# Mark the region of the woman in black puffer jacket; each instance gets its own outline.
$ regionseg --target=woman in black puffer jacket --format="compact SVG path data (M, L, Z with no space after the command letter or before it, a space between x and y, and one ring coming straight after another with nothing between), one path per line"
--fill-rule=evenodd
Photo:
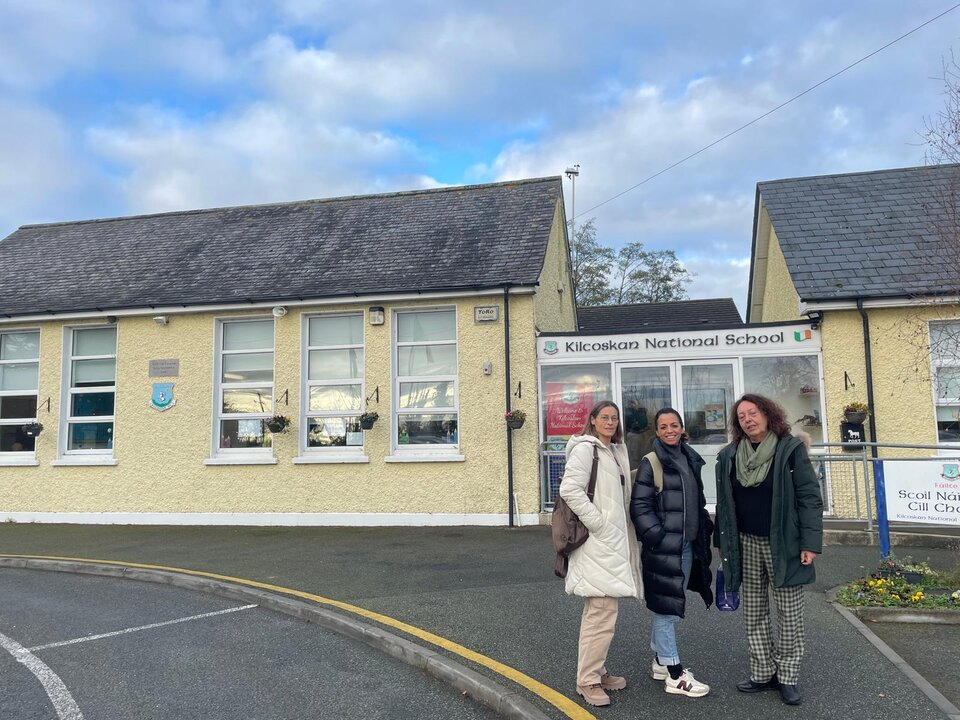
M654 469L649 455L641 459L632 493L631 514L638 538L642 543L641 560L645 602L654 615L651 631L651 648L656 653L650 672L655 679L664 680L666 692L700 698L709 692L709 686L696 680L681 664L676 642L675 625L684 616L686 588L699 593L709 608L713 602L710 566L712 555L709 540L713 526L707 511L701 475L704 460L687 443L680 414L672 408L662 408L655 416L656 439L652 451L662 468L662 492L656 486Z

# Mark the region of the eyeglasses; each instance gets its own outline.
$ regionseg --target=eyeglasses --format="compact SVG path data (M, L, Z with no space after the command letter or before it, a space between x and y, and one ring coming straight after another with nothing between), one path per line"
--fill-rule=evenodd
M606 423L618 423L619 421L618 416L601 415L596 418L600 421Z

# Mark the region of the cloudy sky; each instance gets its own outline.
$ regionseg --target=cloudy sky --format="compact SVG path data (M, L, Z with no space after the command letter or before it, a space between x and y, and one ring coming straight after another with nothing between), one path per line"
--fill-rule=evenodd
M614 247L638 239L651 249L672 249L697 276L690 297L733 297L743 309L756 181L924 164L924 149L918 134L942 106L942 60L960 49L959 8L742 132L618 198L610 199L948 9L952 0L864 0L621 2L302 0L0 0L0 238L22 224L434 187L561 174L571 164L582 166L575 193L578 223L595 216L600 240ZM570 185L565 179L568 216L572 210Z

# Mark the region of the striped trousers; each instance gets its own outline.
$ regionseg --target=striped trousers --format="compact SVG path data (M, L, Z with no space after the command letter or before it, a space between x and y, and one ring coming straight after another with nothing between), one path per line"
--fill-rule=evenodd
M766 681L776 673L780 683L794 685L798 683L800 664L804 650L804 589L802 585L778 588L772 587L773 563L769 538L741 533L742 573L741 596L749 648L751 678L758 682ZM770 599L771 589L776 608L778 621L777 638L774 642L771 624Z

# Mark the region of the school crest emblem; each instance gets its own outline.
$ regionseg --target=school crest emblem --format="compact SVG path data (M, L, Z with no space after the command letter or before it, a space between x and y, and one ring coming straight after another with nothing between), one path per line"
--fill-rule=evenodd
M556 341L545 341L544 346L544 354L549 355L555 355L558 351L558 345Z
M151 407L156 410L162 412L172 407L176 404L173 391L174 383L153 383L153 391L150 402Z
M960 463L944 463L942 471L942 477L946 479L953 480L960 478Z

